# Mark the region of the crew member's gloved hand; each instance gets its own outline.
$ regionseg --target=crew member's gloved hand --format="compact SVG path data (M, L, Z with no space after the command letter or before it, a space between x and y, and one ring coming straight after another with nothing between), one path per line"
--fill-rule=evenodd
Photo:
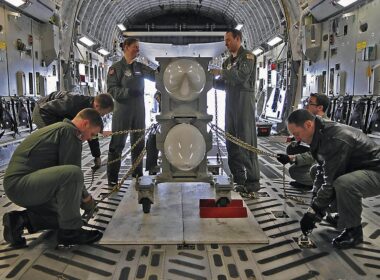
M316 216L309 212L306 212L302 218L300 222L301 229L304 235L306 236L311 233L314 228L316 227L315 224L316 222L315 217Z
M313 207L310 207L306 213L305 213L300 222L301 229L304 235L306 236L311 233L314 228L316 228L315 224L321 221L323 217L322 211L319 211L319 209L313 209Z
M81 203L80 208L84 210L83 218L88 221L93 215L97 210L96 203L92 196L90 194L87 198L83 199Z
M291 160L289 156L285 154L277 154L276 157L278 161L284 165L291 162Z
M94 171L100 168L101 166L101 158L99 157L95 157L94 160L94 166L91 167L93 171Z

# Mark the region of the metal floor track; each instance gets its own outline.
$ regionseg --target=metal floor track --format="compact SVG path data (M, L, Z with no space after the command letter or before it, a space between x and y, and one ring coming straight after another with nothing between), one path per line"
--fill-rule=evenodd
M310 279L380 279L380 201L378 197L363 200L363 223L365 243L353 249L345 250L333 249L329 241L339 233L323 221L311 236L315 248L301 249L295 240L300 236L299 219L305 211L310 200L310 193L297 190L288 185L290 177L286 176L286 192L299 200L284 200L284 193L282 185L282 166L275 159L260 156L262 185L258 198L245 200L247 205L270 240L268 245L194 244L162 245L102 245L80 246L65 250L55 248L55 233L51 231L30 235L26 234L28 247L16 249L9 247L2 239L1 228L0 261L0 279L7 279L118 279L122 280L133 279L153 280L158 279L214 279L218 280L231 279L295 279L299 280ZM110 190L106 184L107 180L104 168L96 172L92 183L91 169L92 159L89 149L85 146L82 159L85 182L93 196L98 199ZM101 203L99 212L90 222L89 226L96 229L105 230L131 182L127 180L120 192ZM8 200L2 189L2 181L4 170L0 175L0 215L12 210L19 208ZM271 142L269 138L259 138L260 149L275 152L284 152L285 144ZM108 142L101 142L102 162L106 161ZM123 160L122 175L130 164L130 159Z

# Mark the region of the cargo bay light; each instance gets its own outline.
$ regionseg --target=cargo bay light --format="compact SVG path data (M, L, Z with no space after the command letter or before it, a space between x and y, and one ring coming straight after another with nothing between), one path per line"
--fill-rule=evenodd
M218 175L214 177L208 172L207 163L207 153L212 147L212 132L207 130L208 123L212 121L212 116L207 113L207 93L212 87L212 77L207 70L211 58L202 57L198 58L190 57L160 57L155 59L159 62L160 70L156 75L156 88L161 94L161 114L156 117L157 121L160 125L160 131L157 135L156 144L162 155L161 173L157 174L156 178L144 176L140 177L136 184L139 202L143 207L145 213L150 212L150 206L154 201L154 186L159 183L170 182L206 182L215 186L216 200L217 205L225 205L230 201L233 184L229 177Z

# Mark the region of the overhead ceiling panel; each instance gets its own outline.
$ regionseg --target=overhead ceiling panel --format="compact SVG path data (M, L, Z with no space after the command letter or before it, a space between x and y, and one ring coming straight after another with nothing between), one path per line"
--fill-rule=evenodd
M185 15L191 11L194 15L194 21L197 21L197 16L211 19L210 24L221 24L233 26L239 23L243 23L243 29L244 43L247 48L251 48L265 41L279 31L283 17L282 7L279 0L266 1L260 0L143 0L83 0L80 7L77 18L80 23L80 28L81 32L85 33L107 48L111 48L113 39L121 34L116 25L121 22L127 25L146 24L150 24L152 19L169 17L173 14L181 14ZM181 24L178 19L171 24Z
M140 50L148 60L157 63L154 58L167 56L172 57L215 57L220 55L224 52L225 48L224 42L216 42L214 43L190 44L184 47L182 46L175 46L168 44L141 43L140 44Z

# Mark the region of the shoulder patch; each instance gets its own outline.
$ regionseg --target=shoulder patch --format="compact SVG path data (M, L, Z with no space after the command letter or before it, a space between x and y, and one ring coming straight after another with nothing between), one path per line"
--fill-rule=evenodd
M116 70L112 67L110 67L108 73L108 75L112 75L110 76L114 75L115 71Z
M253 54L246 54L246 58L250 60L253 60L254 58Z

